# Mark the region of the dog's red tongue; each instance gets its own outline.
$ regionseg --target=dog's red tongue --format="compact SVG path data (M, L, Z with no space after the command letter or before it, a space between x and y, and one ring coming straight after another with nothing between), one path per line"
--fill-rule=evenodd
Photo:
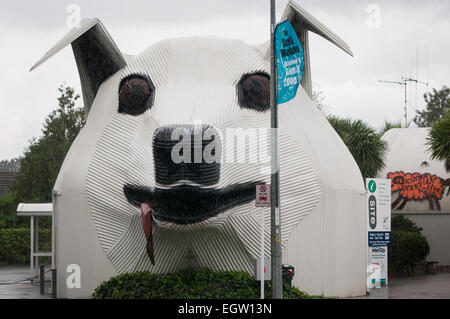
M145 235L147 242L146 249L152 265L155 265L154 252L153 244L152 231L152 223L151 208L151 204L149 203L142 203L141 206L141 215L143 227Z

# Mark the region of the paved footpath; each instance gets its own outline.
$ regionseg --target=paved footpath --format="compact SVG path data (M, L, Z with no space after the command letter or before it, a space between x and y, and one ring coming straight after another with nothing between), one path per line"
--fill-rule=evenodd
M50 282L47 281L50 279L48 272L46 275L46 279L45 290L47 295L40 295L39 279L30 282L30 267L19 267L15 266L13 267L0 267L0 299L47 299L51 298L49 292Z
M450 299L450 273L402 278L396 278L389 281L389 286L384 287L377 289L372 289L370 295L365 297L359 298L366 299ZM29 267L0 267L0 299L50 299L49 290L50 285L48 272L46 276L46 296L40 295L39 282L37 279L33 282L30 281L30 271Z
M450 273L441 273L441 274L421 276L401 278L396 278L389 281L389 285L378 289L372 289L370 295L362 298L375 299L450 299Z

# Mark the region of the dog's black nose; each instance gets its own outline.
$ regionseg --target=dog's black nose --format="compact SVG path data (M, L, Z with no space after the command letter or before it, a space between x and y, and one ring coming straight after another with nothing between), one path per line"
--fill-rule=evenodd
M186 180L205 185L212 185L218 183L220 176L220 166L221 144L220 138L218 132L213 128L209 126L202 126L200 127L165 127L157 129L154 135L153 146L155 173L156 182L165 185L169 185L182 180Z

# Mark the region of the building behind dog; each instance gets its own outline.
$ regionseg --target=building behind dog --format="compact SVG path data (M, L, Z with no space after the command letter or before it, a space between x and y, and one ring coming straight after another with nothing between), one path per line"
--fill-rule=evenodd
M402 215L415 223L418 227L422 228L422 233L426 238L430 246L430 252L425 262L432 268L435 267L437 272L450 271L450 197L449 193L450 175L446 170L444 162L430 159L431 154L426 144L430 128L396 128L388 131L382 137L388 144L388 152L386 156L385 167L377 177L382 178L389 178L392 186L392 216Z

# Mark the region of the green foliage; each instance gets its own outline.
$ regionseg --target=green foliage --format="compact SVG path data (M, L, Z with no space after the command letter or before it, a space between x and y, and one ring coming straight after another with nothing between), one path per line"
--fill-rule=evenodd
M405 217L403 216L405 215L395 215L392 217L391 224L391 230L393 231L397 231L412 232L420 234L423 229L418 227L416 224L409 219Z
M366 123L360 120L345 119L334 116L329 116L328 120L335 130L339 135L353 156L360 169L363 178L376 177L378 173L384 166L384 156L387 150L387 143L381 139L381 135L378 133Z
M84 124L84 113L83 109L75 107L75 103L79 98L74 89L69 87L61 86L58 89L61 95L58 99L59 105L58 109L54 111L46 118L42 132L43 136L38 139L33 139L20 162L21 169L16 179L11 188L14 195L18 202L51 202L52 190L61 166L68 151L72 143L80 131Z
M5 195L7 196L0 197L0 229L5 228L13 228L28 227L29 223L28 218L24 217L18 217L16 213L17 204L14 198L11 194Z
M158 275L147 272L142 272L131 274L123 274L104 282L97 288L92 296L95 299L259 299L260 295L260 283L247 273L243 272L228 271L218 272L206 269L199 271L184 271L174 274L168 274ZM299 299L310 298L309 296L295 288L284 285L284 299ZM266 281L265 286L265 298L271 298L271 283Z
M380 134L381 136L385 134L385 133L391 129L396 128L402 128L402 125L400 121L398 122L392 122L385 120L384 126L380 129Z
M396 275L412 274L415 263L424 261L429 253L430 248L426 239L422 234L414 232L396 231L391 231L391 245L389 248L388 260L389 259L389 272Z
M30 262L30 232L29 228L18 228L16 229L0 229L0 262L8 264L25 264ZM40 251L51 251L51 230L47 229L40 229Z
M427 145L431 153L431 158L439 160L444 161L447 171L450 171L450 110L448 110L443 118L439 120L433 124L431 129L427 138Z
M4 160L0 161L0 172L18 172L20 169L20 158L14 158L10 160Z
M391 225L391 245L388 252L389 272L394 275L409 275L413 274L413 270L415 263L423 261L428 256L430 249L427 239L421 234L422 229L409 219L404 217L403 215L397 215L392 218Z
M450 89L446 86L442 86L444 87L440 90L433 89L433 93L428 93L424 94L424 99L426 103L426 109L422 111L416 111L416 116L413 120L416 125L420 127L431 127L433 123L434 123L443 117L450 107Z

